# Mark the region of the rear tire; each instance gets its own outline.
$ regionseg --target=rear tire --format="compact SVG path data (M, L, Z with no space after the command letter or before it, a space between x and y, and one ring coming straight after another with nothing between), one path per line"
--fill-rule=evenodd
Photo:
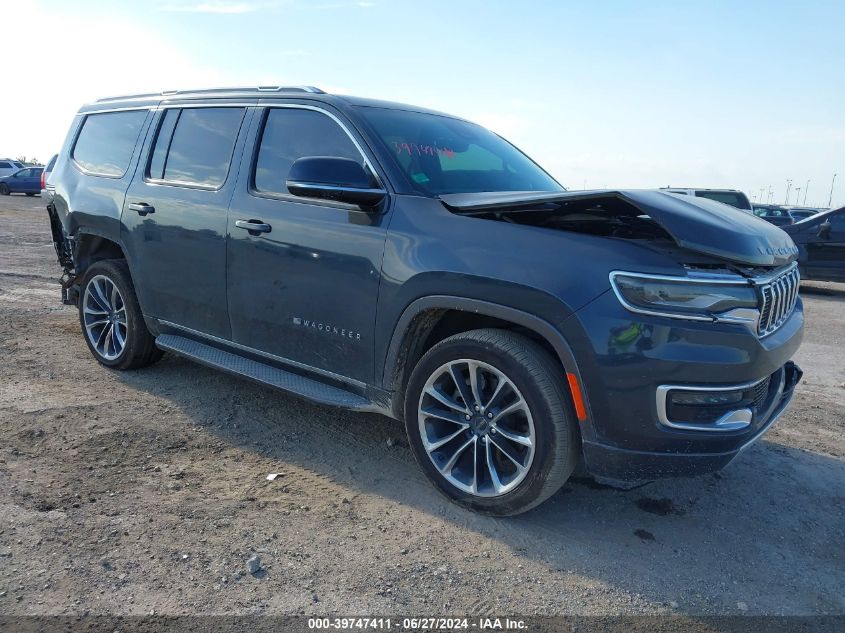
M580 439L561 366L542 347L525 337L505 330L483 329L454 335L433 346L418 362L409 379L405 401L405 423L410 445L420 468L441 492L459 505L484 514L506 516L522 513L542 503L563 485L578 463L580 452Z
M9 186L5 183L0 183L0 195L4 195L5 196L10 195L10 191Z
M122 260L104 260L92 264L85 273L81 287L78 309L80 322L87 345L98 362L110 368L124 370L140 368L156 362L164 353L155 346L155 339L146 327L137 299L126 262Z

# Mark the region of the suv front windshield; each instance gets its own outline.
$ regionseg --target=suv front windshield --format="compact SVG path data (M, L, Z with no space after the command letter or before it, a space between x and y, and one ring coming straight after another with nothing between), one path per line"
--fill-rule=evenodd
M359 112L374 130L377 138L404 174L412 192L434 197L442 194L509 191L564 191L556 181L520 151L497 135L475 124L441 115L366 106L359 106Z

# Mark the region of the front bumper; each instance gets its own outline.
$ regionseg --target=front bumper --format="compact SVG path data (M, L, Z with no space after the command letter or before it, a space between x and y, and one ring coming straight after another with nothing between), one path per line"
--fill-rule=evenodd
M697 475L712 472L723 468L763 435L785 411L791 401L795 388L804 373L794 362L790 361L770 376L768 393L754 424L737 447L727 451L709 452L685 452L668 450L653 452L627 449L584 439L583 446L585 466L592 475L606 479L622 481L640 481L664 477Z

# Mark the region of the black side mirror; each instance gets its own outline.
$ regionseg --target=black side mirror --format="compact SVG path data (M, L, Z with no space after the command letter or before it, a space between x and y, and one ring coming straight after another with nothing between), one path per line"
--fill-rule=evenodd
M287 178L286 185L291 194L298 196L333 200L357 205L364 208L372 208L386 198L386 191L377 187L370 176L359 162L347 158L316 156L300 158L293 163Z
M824 222L819 225L818 230L817 237L824 239L829 239L831 231L832 226L829 220L825 220Z

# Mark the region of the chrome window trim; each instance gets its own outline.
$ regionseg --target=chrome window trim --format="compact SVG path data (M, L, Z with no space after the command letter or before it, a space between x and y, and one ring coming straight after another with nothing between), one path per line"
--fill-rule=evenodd
M728 412L713 423L697 423L678 421L672 421L668 419L667 406L668 395L672 390L700 392L724 392L744 390L750 389L765 381L767 377L754 381L727 386L699 385L661 385L656 388L656 406L658 421L666 427L679 430L714 432L728 432L741 430L750 426L752 419L752 411L746 407Z
M320 375L327 378L356 387L361 390L365 390L368 386L366 383L338 374L267 352L266 352L206 333L162 319L157 319L158 323L171 328L177 329L214 342L250 353L292 367L305 371Z
M77 112L77 116L87 116L91 114L99 114L115 112L122 112L136 110L154 110L157 106L154 104L147 104L149 105L119 107L87 110L81 110Z
M376 193L387 194L386 190L379 188L362 188L330 185L321 183L317 183L302 181L288 181L294 183L298 186L303 187L319 188L332 191L345 191L363 193Z

